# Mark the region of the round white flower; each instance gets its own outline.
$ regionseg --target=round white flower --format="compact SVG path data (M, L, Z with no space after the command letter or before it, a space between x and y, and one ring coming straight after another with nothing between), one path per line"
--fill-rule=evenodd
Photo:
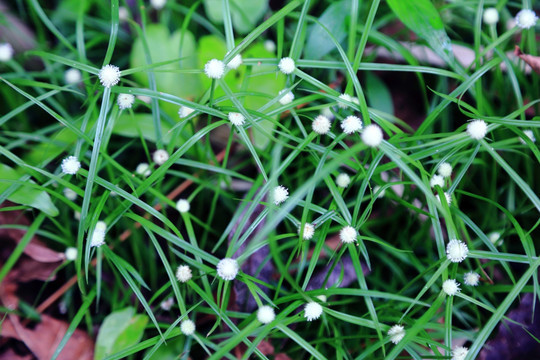
M150 104L152 99L151 97L144 95L137 95L136 98L147 104Z
M176 277L178 281L184 283L188 281L192 278L192 272L189 266L185 265L179 265L176 272Z
M460 240L452 239L447 245L446 251L448 259L452 262L456 263L461 262L467 257L468 253L468 248L466 244Z
M439 175L445 178L447 178L451 176L452 172L452 167L449 163L445 162L444 162L439 166L438 171Z
M61 167L63 173L65 174L74 175L78 172L81 167L81 163L79 162L77 157L73 156L68 156L68 157L62 160Z
M339 233L340 238L343 243L352 243L357 240L356 239L358 234L357 233L356 229L355 229L351 226L346 226L340 230L340 235Z
M119 82L121 74L119 68L116 66L108 64L108 65L103 66L99 72L99 79L102 85L105 87L109 88L116 85Z
M397 344L405 337L406 331L404 330L404 326L396 324L391 327L387 333L392 343Z
M444 179L442 176L438 175L433 175L432 179L430 181L430 185L431 187L435 187L437 185L441 187L445 186L444 185Z
M140 163L136 168L135 172L139 175L146 177L148 177L151 173L150 167L148 163Z
M288 189L286 187L279 185L273 189L272 199L275 205L279 205L288 199L289 195Z
M469 286L476 286L479 284L480 276L479 274L471 271L471 272L466 273L464 276L464 283Z
M70 261L74 261L77 257L78 252L76 247L68 247L65 251L64 255L65 255L66 260Z
M371 147L375 147L379 146L383 139L383 134L381 128L377 125L373 124L369 124L371 125L366 126L363 131L361 135L362 140L367 146Z
M305 305L304 312L304 317L305 317L307 321L311 321L316 320L320 317L323 312L323 308L319 303L315 302L309 302Z
M74 219L78 220L79 222L81 218L81 213L79 211L75 211L74 214Z
M276 48L276 45L274 41L270 40L266 40L263 45L264 47L267 51L272 53L275 52Z
M188 200L184 199L179 199L177 203L176 204L176 209L181 213L187 213L190 209L190 204Z
M105 232L107 229L107 225L103 220L102 222L101 220L96 223L95 228L97 231L101 231Z
M69 200L71 201L75 201L77 197L77 193L73 190L67 187L63 189L64 196Z
M295 69L295 63L293 59L289 57L286 57L281 59L278 66L281 72L287 75L292 73Z
M335 116L330 107L326 107L321 110L321 115L325 116L326 117L330 120L332 120L336 117Z
M119 9L119 20L124 22L128 20L129 16L129 12L127 8L123 6L120 6Z
M150 0L151 6L157 10L159 10L163 8L166 4L167 0Z
M228 68L233 69L237 69L243 62L242 56L239 54L232 58L227 65Z
M474 120L467 124L467 132L470 137L477 140L480 140L485 137L485 136L487 132L487 124L482 120Z
M457 294L460 290L459 285L460 285L456 280L452 279L447 279L449 280L444 281L442 287L444 292L449 296L453 296Z
M348 187L351 181L349 175L345 173L340 173L336 178L336 185L339 187L344 188Z
M129 94L123 94L123 93L118 95L117 102L118 105L121 110L131 108L135 101L135 97L133 95Z
M315 228L312 224L308 223L305 223L303 230L303 238L304 240L308 240L312 238L314 236ZM299 235L301 231L301 227L299 227L298 229L298 233Z
M181 106L178 111L178 114L180 118L183 118L188 116L195 111L195 110L189 107L185 106Z
M266 324L271 323L275 318L275 313L272 307L271 307L267 305L263 305L258 309L257 314L257 318L261 323Z
M185 320L183 320L180 325L180 329L183 334L187 336L193 335L196 329L195 323L191 320L187 319Z
M312 124L312 128L315 133L322 135L327 134L329 131L331 126L331 122L330 121L326 116L322 115L319 115L313 120Z
M338 107L340 107L341 109L345 109L350 105L346 102L352 103L350 102L353 102L353 97L347 94L342 94L339 96L339 100L344 100L342 101L338 101Z
M162 149L157 149L153 154L153 160L157 165L161 165L166 162L169 158L169 155L167 151Z
M502 245L501 234L500 232L490 232L492 233L488 234L488 239L493 243L491 244L497 245ZM499 241L500 239L501 241Z
M14 54L14 50L11 44L7 43L0 43L0 62L6 62L12 59L12 58Z
M468 353L468 348L461 346L459 347L455 347L452 351L452 356L451 360L464 360L466 357Z
M284 89L279 92L278 96L281 96L279 100L279 103L282 105L286 105L290 103L295 99L294 94L286 89ZM282 96L280 95L285 94Z
M174 298L172 297L170 297L165 300L163 300L160 304L161 309L165 310L166 311L170 311L170 310L174 304Z
M207 76L212 79L219 79L224 75L225 69L225 64L221 61L217 59L212 59L205 64L204 71Z
M362 120L359 118L355 116L351 115L352 116L348 116L342 121L341 126L345 134L351 134L358 131L362 129ZM382 138L382 133L381 136Z
M536 139L532 130L528 129L530 130L525 130L523 131L524 133L533 143L536 142ZM519 138L519 139L522 144L526 144L525 140L523 138Z
M376 185L373 189L373 193L376 194L380 191L381 187L382 186ZM377 198L383 198L385 195L386 190L384 189L378 194Z
M327 299L328 298L324 295L319 295L315 297L321 301L321 302L326 303Z
M98 247L105 244L105 231L99 230L97 229L97 225L93 232L91 240L91 247Z
M448 205L450 205L452 203L452 199L451 195L446 192L444 192L445 199ZM441 200L438 194L437 193L436 198L440 203L441 201Z
M64 74L64 79L65 83L71 85L80 83L82 79L82 75L80 71L79 70L74 68L69 68L71 69L66 70Z
M537 22L538 18L536 14L533 10L527 9L521 9L523 10L519 11L515 17L515 21L517 26L523 29L528 29L535 26L536 22Z
M230 258L225 258L221 260L220 260L218 264L217 265L217 272L218 276L222 278L223 280L227 280L229 281L234 279L237 275L239 270L239 266L237 260Z
M499 14L497 9L493 7L489 7L491 8L486 8L483 13L483 22L488 25L495 25L499 20Z
M228 118L231 123L236 126L240 126L244 125L245 121L245 117L240 113L234 112L232 112L228 114Z

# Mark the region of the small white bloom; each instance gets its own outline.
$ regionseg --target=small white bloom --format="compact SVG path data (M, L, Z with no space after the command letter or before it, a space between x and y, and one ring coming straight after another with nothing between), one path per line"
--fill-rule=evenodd
M78 220L79 222L81 218L81 213L79 211L75 211L74 214L74 219Z
M237 275L239 270L239 266L237 260L230 258L225 258L221 260L220 260L217 266L217 272L218 276L222 278L223 280L227 280L229 281L234 279Z
M160 303L160 306L163 310L168 311L171 309L174 304L174 298L172 297L170 297Z
M273 189L272 199L275 205L279 205L288 199L289 195L288 189L286 187L279 185Z
M340 173L336 178L336 185L339 187L344 188L348 187L351 181L349 175L345 173Z
M162 149L157 149L153 154L153 160L157 165L161 165L166 162L169 158L169 155L167 151Z
M65 255L66 260L70 261L74 261L77 257L78 252L76 247L68 247L65 251L64 255Z
M467 124L467 132L471 138L478 140L480 140L485 137L485 136L487 132L487 124L482 120L474 120Z
M68 200L75 201L77 197L77 193L73 190L67 187L63 189L64 196L65 196Z
M356 229L355 229L351 226L344 226L346 227L342 228L339 235L342 242L345 243L352 243L356 241L357 233Z
M181 332L185 335L188 336L192 335L195 332L196 328L195 324L192 320L186 319L181 322L180 327Z
M117 102L118 105L121 110L131 108L135 101L135 97L133 95L129 94L123 94L123 93L118 95Z
M184 283L188 281L192 278L192 271L189 266L185 265L179 265L176 272L176 277L178 281Z
M179 199L176 205L176 209L181 213L187 213L190 209L190 204L188 200L184 199Z
M327 134L329 131L331 126L331 122L330 121L326 116L322 115L319 115L313 120L312 124L312 128L315 133L322 135Z
M332 120L336 117L335 116L330 107L326 107L321 110L321 115L325 116L326 117L330 120Z
M452 351L452 356L451 360L464 360L466 357L468 353L468 348L461 346L459 347L455 347Z
M242 56L239 54L232 58L227 65L228 68L233 69L237 69L243 62Z
M279 92L278 96L281 96L279 100L280 104L285 105L289 104L290 103L295 99L294 94L286 89L284 89Z
M448 259L452 262L456 263L461 262L467 257L468 253L468 248L466 244L460 240L452 239L447 245L446 251Z
M500 232L490 232L492 233L488 234L488 238L491 242L492 244L496 245L500 245L502 244L501 236ZM499 241L500 239L501 241Z
M123 6L120 6L119 9L119 20L123 22L127 21L129 17L129 12L127 8Z
M109 88L116 85L119 82L121 74L119 68L119 67L112 65L108 64L108 65L103 66L99 72L99 79L102 85L105 87Z
M69 156L66 158L62 160L61 166L62 172L65 174L74 175L78 172L81 167L81 163L79 162L77 157L73 156Z
M376 185L373 189L373 193L376 194L380 191L381 187L382 186ZM379 199L384 197L385 195L386 190L385 189L383 190L378 194L377 198L379 198Z
M453 296L457 294L460 290L459 285L460 285L456 280L452 279L447 279L449 280L444 281L442 287L444 292L449 296Z
M295 69L295 62L292 58L288 57L286 57L281 59L278 66L281 72L287 75L292 73Z
M258 309L257 314L257 319L263 324L267 324L272 322L275 318L275 313L272 307L271 307L267 305L263 305Z
M304 240L308 240L312 238L314 236L315 228L312 224L308 223L305 223L303 230L303 238ZM298 233L299 235L301 231L301 227L299 227L298 229Z
M445 178L447 178L451 176L452 172L452 167L449 163L445 162L444 162L439 166L438 171L439 175L440 175Z
M64 79L65 83L71 85L80 83L82 79L82 75L80 71L79 70L74 68L69 68L71 69L66 70L64 74Z
M495 25L499 20L499 14L497 9L493 7L489 7L491 8L486 8L483 13L483 20L485 24L490 25Z
M321 301L321 302L326 303L327 299L328 298L324 295L319 295L315 297Z
M521 9L523 10L519 11L515 17L515 21L517 26L523 29L528 29L535 26L536 22L537 22L538 18L536 14L533 10L527 9Z
M221 61L217 59L212 59L205 64L204 71L207 76L212 79L219 79L224 75L225 69L225 64Z
M139 163L135 171L137 174L146 177L148 177L151 173L150 167L148 163Z
M150 104L152 99L151 98L151 97L144 95L137 95L136 98L147 104Z
M271 40L266 40L263 45L264 47L267 51L272 53L275 52L276 48L276 44Z
M387 333L392 343L397 344L405 337L406 331L404 330L404 326L396 324L391 327Z
M91 240L91 247L98 247L105 244L105 231L99 230L97 229L97 225L93 232Z
M532 130L523 130L524 133L533 143L536 142L536 139ZM519 138L519 139L522 144L526 144L525 140L523 138Z
M339 97L340 100L344 100L342 101L338 101L338 107L340 107L341 109L345 109L350 105L346 102L352 103L350 102L353 102L353 97L347 94L341 94Z
M101 231L105 232L107 229L107 225L103 220L102 222L101 220L96 223L95 228L97 231Z
M12 58L14 54L14 50L11 44L7 43L0 43L0 62L6 62L12 59Z
M445 199L448 205L450 205L452 203L452 199L451 195L446 192L444 192ZM441 200L438 194L437 193L436 198L440 203L441 201Z
M304 312L304 317L305 317L307 321L311 321L316 320L320 317L323 312L323 308L319 303L315 302L309 302L305 305Z
M377 125L373 124L369 124L371 125L366 126L363 131L361 135L362 140L367 146L371 147L375 147L379 146L383 139L383 134L381 128Z
M362 129L362 121L360 118L350 115L352 116L348 116L342 121L341 126L345 134L351 134L358 131ZM382 138L382 133L381 136Z
M178 111L178 114L180 118L183 118L188 116L195 111L195 110L189 107L185 106L181 106Z
M232 112L228 114L228 118L231 123L236 126L240 126L244 125L245 121L245 117L240 113L234 112Z
M151 6L157 10L159 10L163 8L166 4L167 0L150 0Z
M479 284L480 276L479 274L471 271L471 272L466 273L464 276L464 283L469 286L476 286Z
M435 187L437 185L441 187L445 186L444 185L444 178L440 175L433 175L432 179L430 181L430 185L431 187Z

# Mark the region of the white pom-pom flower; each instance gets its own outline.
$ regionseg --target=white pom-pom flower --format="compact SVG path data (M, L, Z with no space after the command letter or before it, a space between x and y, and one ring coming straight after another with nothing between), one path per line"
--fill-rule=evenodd
M490 232L492 233L488 234L488 239L495 245L501 245L503 241L501 239L501 233L496 231L494 232Z
M146 177L148 177L151 173L150 167L148 163L140 163L136 168L135 172L139 175Z
M225 68L225 64L221 61L217 59L212 59L205 64L204 71L207 76L212 79L219 79L224 76Z
M131 108L135 101L135 99L134 95L121 93L123 94L118 94L117 103L118 105L121 110Z
M480 140L484 138L487 132L487 124L482 120L478 120L478 119L472 121L468 123L467 128L467 132L470 137L476 140Z
M183 334L187 336L189 336L193 335L196 329L195 323L191 320L187 319L185 320L183 320L180 325L180 329Z
M442 288L445 293L449 296L453 296L457 294L460 290L459 285L460 285L456 280L452 279L448 279L443 282Z
M103 86L109 88L116 85L119 82L121 74L119 68L119 67L112 65L108 64L101 68L98 75L100 81Z
M77 197L77 193L73 190L67 187L63 189L64 196L65 196L68 200L75 201Z
M305 223L303 230L303 238L304 240L308 240L312 238L314 236L315 228L312 224L308 223ZM298 229L298 233L299 235L301 231L301 227L299 227Z
M169 155L167 151L163 149L157 149L153 154L153 160L157 165L161 165L163 164L169 159Z
M271 52L271 53L275 52L276 48L276 45L274 41L270 40L266 40L263 45L266 51Z
M188 200L184 199L179 199L176 204L176 209L181 213L185 213L189 212L190 208L190 204Z
M351 226L346 226L340 230L340 235L339 233L340 238L343 243L352 243L356 241L357 235L357 231Z
M14 54L14 50L11 44L7 43L0 43L0 62L6 62L12 59L12 58Z
M272 322L275 318L275 313L272 307L271 307L267 305L263 305L258 309L257 314L257 319L263 324L267 324Z
M233 69L237 69L243 62L242 56L239 54L232 58L227 65L228 68Z
M78 252L76 247L68 247L65 251L64 255L65 255L66 260L70 261L74 261L77 257Z
M452 262L456 263L461 262L467 257L468 253L468 247L463 241L455 239L451 239L447 245L446 251L448 259Z
M451 195L446 192L444 192L445 199L448 205L450 205L452 203L452 199ZM437 193L436 198L440 203L441 201L441 200L438 194Z
M245 117L240 113L234 112L232 112L228 114L228 118L231 123L236 126L241 126L245 124Z
M318 115L313 121L312 124L312 128L315 133L322 135L327 134L329 131L331 126L331 122L330 121L326 116L322 115Z
M280 91L278 96L281 96L279 100L279 103L282 105L286 105L290 103L295 99L294 94L286 89L284 89Z
M183 118L188 116L195 111L195 110L189 107L185 106L181 106L178 111L178 114L180 118Z
M441 187L445 186L444 185L444 178L440 175L433 175L432 179L430 181L430 185L431 187L435 187L437 185Z
M81 164L76 156L69 156L68 157L62 160L61 167L63 173L65 174L74 175L78 172L81 167Z
M163 8L166 4L167 0L150 0L150 3L153 8L157 10L159 10Z
M527 138L528 137L533 143L536 142L536 139L532 130L528 129L530 130L525 130L523 131ZM525 140L523 138L519 138L519 139L522 144L526 144Z
M464 283L469 286L476 286L479 284L480 276L479 274L471 271L471 272L466 273L464 276Z
M178 281L184 283L188 281L192 278L192 272L189 266L185 265L179 265L176 272L176 277Z
M123 6L120 6L118 10L119 12L119 20L123 22L127 21L129 17L129 12L127 8Z
M234 279L237 275L239 270L239 266L237 260L230 258L224 258L218 262L217 267L217 272L218 276L225 280L229 281Z
M452 356L451 360L464 360L466 357L468 353L468 348L461 346L459 347L455 347L452 351Z
M488 25L495 25L499 20L499 13L497 9L493 7L489 7L491 8L486 8L483 13L483 22Z
M377 125L373 124L369 124L371 125L366 126L363 131L361 135L362 140L367 146L371 147L375 147L379 146L383 139L383 134L381 128Z
M320 317L323 312L323 308L319 303L315 302L309 302L305 305L304 312L304 317L305 317L307 321L311 321L316 320Z
M288 199L289 195L288 189L285 187L281 185L279 185L273 189L272 198L273 201L275 205L279 205Z
M340 173L336 178L336 185L339 187L344 188L348 187L351 181L349 175L345 173Z
M71 85L80 83L82 79L82 75L80 71L79 70L74 68L69 68L71 69L66 70L64 74L64 79L65 83Z
M289 57L286 57L281 59L278 65L279 69L282 73L287 75L292 73L295 69L295 63L293 59Z
M391 327L387 333L390 338L390 340L393 344L397 344L405 337L406 331L404 330L404 326L396 324Z
M342 122L341 125L342 129L345 134L351 134L358 131L362 129L362 120L356 116L350 115L351 116L347 116Z
M330 107L326 107L321 110L321 115L325 116L326 117L330 120L332 120L336 117L335 116Z
M348 103L352 103L354 98L347 94L342 94L340 95L339 96L339 100L344 100L342 101L338 101L338 107L342 109L346 109L349 105Z
M163 300L160 304L161 309L165 310L166 311L170 311L170 310L174 304L174 298L172 297L170 297L165 300Z
M523 9L517 13L515 17L515 22L517 26L523 29L528 29L535 26L536 23L538 19L538 17L534 11L529 9Z
M445 162L444 162L439 166L438 171L439 175L440 175L445 178L447 178L451 176L452 172L452 167L449 163Z
M105 232L107 229L107 225L103 220L102 222L101 220L96 223L95 228L97 231L101 231Z
M91 247L98 247L105 244L105 231L97 229L97 225L92 234L91 243L90 242Z

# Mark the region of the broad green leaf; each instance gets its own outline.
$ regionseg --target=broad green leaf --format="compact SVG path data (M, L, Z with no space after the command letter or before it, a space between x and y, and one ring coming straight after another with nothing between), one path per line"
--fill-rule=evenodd
M247 33L253 29L264 14L268 7L268 0L229 0L233 27L238 33L243 34ZM219 24L223 24L223 15L222 0L204 0L204 5L207 16L212 21Z
M49 141L40 143L33 147L31 151L24 157L26 163L36 166L46 161L57 157L68 148L77 140L77 136L74 132L67 128L64 128L49 137Z
M143 335L145 327L148 321L148 317L141 314L137 315L134 308L130 307L113 312L106 317L101 326L97 338L95 350L95 360L102 359L138 343Z
M57 216L59 212L55 205L53 203L48 193L42 190L39 190L34 187L28 185L23 182L20 187L7 198L9 200L15 203L30 206L39 210L50 216ZM7 189L15 183L13 182L20 179L22 175L16 170L4 164L0 163L0 193L4 192ZM35 182L31 181L29 182L33 183Z
M166 344L160 345L154 353L149 357L145 360L174 360L178 359L178 354L182 353L184 346L186 337L179 336L173 339L167 340Z
M366 72L366 80L365 87L366 91L367 99L371 107L389 114L394 114L393 102L390 91L384 82L377 76L370 72Z

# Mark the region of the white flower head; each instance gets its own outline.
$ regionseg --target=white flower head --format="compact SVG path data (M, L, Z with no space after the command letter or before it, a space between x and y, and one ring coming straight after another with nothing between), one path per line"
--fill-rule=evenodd
M373 193L376 194L380 191L380 192L377 197L378 199L384 198L386 190L387 189L383 189L381 192L381 186L377 185L373 188Z
M532 130L528 129L523 131L527 138L528 137L533 143L536 142L536 139ZM519 138L519 139L522 144L526 144L524 138Z
M287 75L292 73L295 69L295 63L293 59L289 57L286 57L281 59L278 65L279 69L282 73Z
M288 199L289 195L289 192L287 188L281 185L277 186L273 189L272 197L272 201L273 201L275 205L279 205Z
M515 21L517 26L523 29L528 29L535 26L538 19L538 17L534 11L529 9L522 9L517 13L515 17Z
M119 20L123 22L127 21L129 18L129 12L127 8L123 6L120 6L118 10L119 12Z
M263 45L265 49L266 50L271 53L275 52L276 48L276 45L274 41L268 39L268 40L265 41Z
M345 109L350 105L346 102L352 103L354 98L347 94L342 94L340 95L339 96L339 100L344 100L342 101L338 101L338 107L342 109Z
M76 156L69 156L68 157L62 160L61 167L63 173L65 174L74 175L78 172L81 167L81 164Z
M150 3L153 8L157 10L159 10L163 8L166 4L167 0L150 0Z
M180 329L183 334L187 336L193 335L196 329L195 323L191 320L188 319L184 320L183 320L180 325Z
M92 234L91 243L90 242L91 247L98 247L105 244L105 231L104 231L97 229L97 225Z
M165 310L166 311L170 311L170 310L174 304L174 298L172 297L168 297L167 299L163 300L160 304L161 309Z
M341 125L342 129L345 134L351 134L358 131L362 129L362 120L356 116L350 115L351 116L348 116L342 121Z
M469 286L476 286L479 284L480 276L478 273L474 272L470 271L472 272L467 272L464 276L464 283Z
M459 286L460 284L454 279L448 279L443 282L442 288L445 293L449 296L453 296L457 294L460 290Z
M121 75L119 67L112 65L108 64L108 65L103 66L99 72L98 76L101 83L104 87L109 88L118 84Z
M234 112L232 112L228 114L228 118L231 123L236 126L241 126L245 124L245 117L240 113Z
M97 221L95 228L96 230L105 232L107 229L107 224L103 221L99 220L101 221Z
M77 257L78 252L76 247L68 247L65 251L64 255L65 255L66 260L70 261L74 261Z
M121 93L123 94L118 94L117 103L118 105L121 110L127 109L131 108L135 101L135 99L134 95Z
M321 301L321 302L326 303L327 299L328 298L324 295L319 295L315 297Z
M438 171L439 175L440 175L445 178L447 178L451 176L453 170L451 165L447 162L444 162L439 166Z
M185 265L179 265L177 269L176 274L176 278L177 278L179 282L184 283L188 281L192 278L192 271L189 266Z
M225 64L221 61L217 59L212 59L205 64L204 71L207 76L212 79L219 79L224 76L225 68Z
M441 187L445 186L444 185L444 178L440 175L435 174L430 181L430 185L431 187L435 187L437 185Z
M495 25L499 20L499 13L497 9L493 7L489 7L489 8L484 9L483 16L483 22L488 25Z
M225 258L221 260L220 260L218 264L217 265L217 272L218 276L225 280L229 281L234 279L237 275L239 270L239 266L237 260L230 258Z
M161 165L163 164L169 159L169 155L167 151L163 149L157 149L153 154L153 160L157 165Z
M136 98L143 102L147 104L150 104L152 100L152 98L148 96L144 95L137 95Z
M273 308L267 305L263 305L258 309L257 314L257 319L263 324L267 324L272 322L275 318L275 313Z
M184 199L179 199L176 204L176 209L181 213L185 213L189 212L190 208L190 204L188 200Z
M292 91L288 91L287 89L284 89L279 92L278 96L281 96L279 100L279 103L282 105L286 105L290 103L294 100L295 97Z
M150 167L148 163L140 163L136 168L135 172L139 175L146 177L148 177L151 173Z
M451 239L447 245L446 251L448 259L452 262L456 263L461 262L467 257L468 253L468 247L463 241L455 239Z
M7 43L0 43L0 62L6 62L12 59L12 58L14 54L14 50L11 44Z
M404 330L404 326L398 324L394 324L389 330L387 334L390 336L390 339L393 344L397 344L405 337L406 331Z
M306 240L310 240L314 235L315 229L314 225L313 225L309 223L305 223L304 225L303 232L303 239ZM299 227L298 229L298 233L299 235L301 231L301 227Z
M450 194L446 192L444 192L445 199L447 204L450 205L452 202L452 198ZM438 194L437 193L436 198L440 203L441 201L441 200Z
M64 196L69 200L71 201L75 201L78 195L77 194L75 191L67 187L63 189Z
M357 240L356 239L358 234L357 233L356 229L351 226L344 226L340 231L340 235L339 233L340 238L343 243L352 243Z
M501 239L501 233L496 231L494 232L490 232L492 233L488 234L488 239L495 245L501 245L503 241Z
M64 74L64 79L65 83L71 85L80 83L82 79L82 75L79 69L71 68L67 70L66 70Z
M344 173L340 173L336 178L336 185L339 187L344 188L348 187L351 181L351 180L348 174Z
M312 128L315 133L322 135L326 134L330 131L331 123L327 116L322 115L318 115L313 121L312 124Z
M311 321L316 320L320 317L323 312L323 308L319 303L315 302L312 301L307 303L304 308L304 317L305 317L307 321Z
M468 123L467 128L467 132L470 137L476 140L480 140L484 138L487 132L487 124L482 120L477 119L472 121Z
M188 116L195 111L195 110L189 107L185 106L181 106L178 111L178 114L180 118L183 118Z
M332 120L336 117L335 116L330 107L326 107L321 110L321 115L325 116L326 117L330 120Z
M366 126L363 131L361 135L362 140L367 146L371 147L375 147L379 146L383 139L383 134L381 128L377 125L373 124L369 124L371 125Z
M452 356L451 360L464 360L466 357L468 353L468 348L461 346L459 347L455 347L452 351Z
M233 69L237 69L243 62L242 56L239 54L232 58L227 65L228 68Z

